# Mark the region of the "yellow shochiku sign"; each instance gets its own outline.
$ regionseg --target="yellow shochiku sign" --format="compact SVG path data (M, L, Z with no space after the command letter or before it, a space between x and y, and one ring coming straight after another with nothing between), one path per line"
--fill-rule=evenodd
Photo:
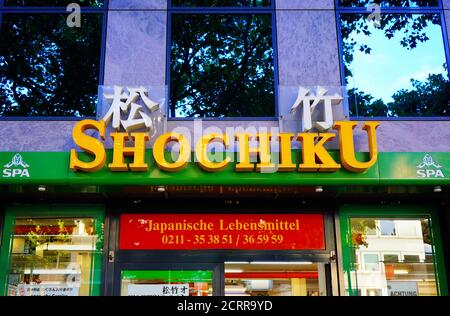
M257 133L237 132L231 135L218 133L203 135L193 149L186 135L174 132L161 135L155 139L153 146L153 157L158 168L168 172L177 172L187 167L191 159L191 152L195 151L195 160L200 168L208 172L218 172L226 168L232 163L232 159L228 156L213 160L208 149L212 143L219 143L227 151L232 146L237 149L237 161L235 167L236 172L271 172L333 172L343 168L351 172L364 172L377 162L378 154L376 132L379 122L366 122L362 128L368 133L369 153L369 161L358 161L355 157L354 130L358 122L344 121L333 122L332 107L341 103L342 99L339 95L326 96L327 90L319 87L315 96L309 90L300 87L297 98L290 112L295 113L298 109L302 108L302 133ZM159 112L159 103L151 100L145 87L129 88L126 94L123 87L115 86L113 94L104 94L105 99L111 100L111 107L100 121L84 120L76 124L73 130L73 140L82 150L94 156L93 161L87 162L80 160L76 150L72 149L70 155L70 168L74 171L95 172L105 167L107 157L104 145L100 140L86 134L86 130L96 130L102 139L106 140L106 128L110 123L115 132L109 134L113 141L113 157L107 168L114 172L146 172L150 168L146 154L146 146L150 139L150 132L135 132L140 129L155 130L151 114ZM324 146L337 136L326 131L332 127L338 131L340 150L340 164L335 161ZM292 141L302 142L302 160L298 165L292 161ZM313 127L312 114L322 104L324 121L315 122L314 126L319 132L310 133ZM176 142L179 148L169 161L166 154L169 144ZM279 149L274 154L271 147L273 141L278 144ZM125 156L133 157L131 163L125 162ZM127 119L122 119L123 112L129 112ZM127 141L132 141L135 146L127 146ZM250 146L253 140L257 141L257 146ZM141 100L145 107L137 104L137 100ZM118 132L122 126L125 132ZM258 159L251 159L256 155Z
M230 156L220 161L214 161L209 158L207 145L217 142L222 144L227 150L232 142L236 142L238 150L238 160L235 166L236 172L248 172L275 169L279 172L333 172L343 168L351 172L365 172L377 162L378 154L376 130L380 122L365 122L362 128L367 132L369 148L369 161L358 161L355 157L354 130L358 123L350 121L338 121L333 124L333 129L337 130L340 148L340 164L335 161L325 147L325 144L333 140L337 136L332 133L261 133L254 135L247 133L236 133L233 140L226 134L215 133L202 136L193 149L185 134L177 133L166 133L156 138L153 147L153 156L157 167L168 172L177 172L187 167L191 159L191 152L194 151L197 163L200 168L209 172L218 172L229 166L231 162ZM146 145L150 139L149 132L114 132L109 135L113 141L113 155L112 162L108 163L108 168L114 172L146 172L150 168L146 154ZM89 162L81 161L76 150L72 149L70 155L70 169L74 171L95 172L103 168L107 165L105 145L98 139L84 133L91 129L96 130L102 140L106 140L106 124L104 120L84 120L77 123L73 130L73 140L82 150L92 155L93 159ZM302 145L302 160L298 167L292 158L292 141L299 141ZM165 153L170 142L175 142L179 144L179 148L176 159L167 160ZM277 153L271 152L271 140L279 141L279 149ZM252 148L249 143L255 138L258 142L258 146ZM125 163L125 156L133 157L131 163ZM258 155L258 162L252 162L251 156ZM134 146L126 146L126 141L134 141ZM278 156L276 165L273 161L274 154Z

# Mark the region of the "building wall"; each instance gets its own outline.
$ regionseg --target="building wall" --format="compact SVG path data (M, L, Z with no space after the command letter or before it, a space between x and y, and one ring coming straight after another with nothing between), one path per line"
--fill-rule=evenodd
M224 130L228 127L250 127L280 128L284 132L298 132L299 120L284 120L292 104L287 101L292 98L292 89L299 86L319 86L336 87L341 86L336 19L334 8L334 0L317 0L313 1L295 0L276 0L276 18L279 77L279 107L280 121L213 121L203 122L204 127L217 126ZM167 5L167 0L109 0L109 7L104 74L104 85L142 85L154 87L163 92L166 86ZM450 139L450 121L399 121L387 120L382 122L378 130L378 144L381 152L443 152L450 151L450 142L442 140ZM0 139L0 151L67 151L74 147L71 134L75 121L0 121L0 135L7 135ZM368 151L366 134L358 128L356 132L356 151ZM193 128L193 121L169 121L166 129L170 131L178 127ZM443 0L447 24L447 35L450 34L450 0ZM339 119L346 119L341 109L334 114ZM329 147L337 147L336 142Z

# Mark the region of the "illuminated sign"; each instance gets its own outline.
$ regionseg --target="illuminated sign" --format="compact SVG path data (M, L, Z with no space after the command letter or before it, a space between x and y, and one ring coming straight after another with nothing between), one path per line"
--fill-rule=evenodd
M120 221L120 236L119 247L123 250L146 250L229 249L278 250L321 250L325 249L323 214L280 215L270 214L265 215L255 214L182 214L122 214Z
M237 159L235 166L235 172L251 172L255 171L264 173L285 172L334 172L343 168L351 172L364 172L377 163L378 155L376 132L379 122L365 122L362 127L368 134L369 161L360 161L355 158L354 130L358 123L349 121L333 121L332 106L341 103L342 97L338 95L327 95L327 90L320 87L314 95L310 90L300 87L296 100L290 112L295 112L302 107L303 133L291 133L259 132L254 133L237 131L231 135L227 133L204 133L195 144L191 144L189 136L178 132L165 133L154 139L152 152L155 163L158 168L167 172L177 172L186 168L191 160L191 153L194 152L194 158L200 168L208 172L221 172L233 162L234 156L226 155L220 158L211 158L211 145L219 145L227 154L231 148L236 149ZM72 135L75 143L83 151L91 155L92 159L88 161L81 160L76 150L72 149L70 155L70 169L75 172L95 172L107 166L112 172L149 172L149 159L146 155L147 145L155 131L155 123L162 118L151 114L160 111L160 104L150 99L148 90L143 87L135 88L128 88L126 94L123 87L114 87L114 93L105 95L105 99L110 101L110 108L101 120L82 120L74 126ZM324 146L336 138L336 134L327 132L331 127L337 131L340 148L340 163L336 161ZM106 140L107 128L110 124L113 129L109 136L113 141L113 152L112 161L107 164L105 147L102 140ZM301 162L292 156L293 142L300 142L302 149L302 157ZM312 119L319 106L323 109L323 120L312 123ZM100 139L92 136L92 131L97 132ZM128 163L124 157L131 157L132 161ZM142 128L146 132L137 132Z
M358 161L355 157L355 151L353 130L357 126L357 122L346 121L335 122L333 128L339 132L340 155L340 164L335 161L324 146L328 142L332 141L336 135L332 133L280 133L276 135L269 133L254 135L246 133L239 133L234 136L239 145L238 160L235 168L237 172L246 172L271 170L275 169L279 172L332 172L343 168L352 172L364 172L375 164L378 158L378 150L376 140L376 131L379 122L368 122L363 125L363 129L368 133L370 159L364 162ZM97 131L102 139L106 140L106 125L104 121L84 120L77 123L73 130L73 140L82 150L92 155L93 159L88 162L80 160L75 149L70 150L70 169L74 171L95 172L105 167L106 161L106 151L103 143L96 138L88 135L86 131L92 129ZM127 133L115 132L110 135L114 142L112 162L107 165L112 172L147 172L149 168L145 154L146 144L149 140L149 133ZM158 167L163 170L170 172L176 172L186 168L191 158L191 145L185 136L179 133L166 133L156 139L153 148L153 156ZM232 162L228 156L222 161L210 161L207 150L209 143L220 142L226 149L232 140L225 134L204 135L196 145L194 150L198 165L202 169L209 172L217 172L223 170ZM292 143L294 139L302 143L302 160L298 168L292 157ZM179 149L176 159L169 160L166 156L167 147L170 142L178 143ZM280 148L276 165L272 162L271 141L275 137L278 141ZM258 139L259 144L257 148L250 148L250 141L254 139ZM257 154L260 162L251 162L251 154ZM125 156L132 156L134 160L130 163L125 163ZM128 140L134 141L134 147L126 146Z

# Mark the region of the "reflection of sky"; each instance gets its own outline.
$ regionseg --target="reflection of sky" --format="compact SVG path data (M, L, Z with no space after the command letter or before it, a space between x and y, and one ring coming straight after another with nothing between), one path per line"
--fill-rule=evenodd
M369 29L372 34L368 37L361 33L352 32L351 35L358 43L355 47L354 60L350 66L354 78L349 78L349 88L357 87L359 90L371 95L376 99L382 98L385 103L393 101L392 95L400 89L412 89L410 79L425 81L429 74L446 73L443 65L445 62L445 53L441 26L429 24L424 30L429 38L429 40L423 43L418 43L417 47L411 50L404 48L400 43L403 37L403 32L397 32L394 37L389 40L384 34L384 31L371 26ZM361 44L367 44L372 50L370 54L358 51Z

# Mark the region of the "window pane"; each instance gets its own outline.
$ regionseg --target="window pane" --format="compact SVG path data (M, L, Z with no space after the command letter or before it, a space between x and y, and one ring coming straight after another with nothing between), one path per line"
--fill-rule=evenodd
M341 14L344 65L349 98L350 115L354 116L367 117L413 117L450 116L450 87L448 76L440 14L381 14L381 27L377 27L372 23L366 21L367 15L359 14Z
M367 6L372 3L377 3L383 7L437 7L439 4L438 0L406 0L408 1L402 0L381 0L377 1L371 0L340 0L340 5L346 7L363 7Z
M382 236L396 236L395 223L394 221L384 220L380 220L379 223L380 228L380 232Z
M58 219L50 218L25 218L16 220L13 239L10 269L8 279L8 296L87 296L91 294L93 269L100 269L93 266L93 256L96 251L101 251L102 246L101 242L102 238L95 232L94 218L62 218Z
M418 255L404 255L404 262L407 263L405 262L414 263L419 263L420 261L420 256Z
M326 284L324 272L324 265L310 262L299 263L279 262L240 263L225 263L225 296L326 296Z
M398 262L399 260L398 255L385 254L383 257L384 259L384 263L391 263Z
M121 295L124 296L212 296L213 289L212 286L212 271L176 270L141 270L137 271L125 270L121 272L122 283L121 284Z
M51 7L66 6L72 3L76 3L80 5L80 6L101 7L104 5L104 0L76 0L78 1L70 0L4 0L4 6L25 6L38 7L46 6Z
M275 117L274 74L274 63L272 43L272 24L270 15L180 15L174 14L172 19L171 68L170 88L171 104L171 117Z
M271 6L271 0L172 0L172 6L177 7L267 7Z
M0 46L0 105L0 116L95 116L100 64L102 15L98 14L82 14L81 28L73 28L67 27L65 14L4 14L0 34L0 42L9 44Z
M364 262L364 270L369 271L377 271L380 269L379 262L379 258L377 254L363 254Z
M409 237L421 236L422 234L421 229L421 222L419 221L397 221L398 233L400 236Z
M352 238L352 248L349 250L353 253L350 264L349 276L345 278L348 293L355 295L377 295L400 296L424 296L437 295L437 290L435 258L431 236L430 222L428 218L424 218L381 220L374 218L351 218L350 222L353 235L359 231L362 236L358 239ZM420 233L415 236L398 235L394 238L386 238L382 235L389 235L399 223L408 226L421 227ZM377 235L366 236L362 227L361 223L370 223L372 219L377 221L381 234ZM363 269L357 269L359 255L362 259ZM361 239L365 242L356 242Z

